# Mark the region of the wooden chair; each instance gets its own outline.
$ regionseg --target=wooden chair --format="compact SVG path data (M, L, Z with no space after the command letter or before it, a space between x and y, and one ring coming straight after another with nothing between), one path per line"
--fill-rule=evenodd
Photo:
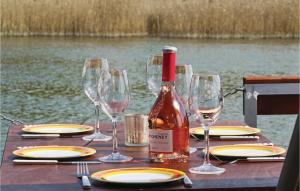
M299 113L296 122L290 142L287 153L281 173L278 184L276 190L277 191L294 191L299 190Z
M243 82L245 89L243 97L243 109L244 119L246 124L252 127L257 127L257 115L268 115L295 114L299 114L300 87L299 89L300 81L300 76L273 77L267 76L247 76L243 78Z

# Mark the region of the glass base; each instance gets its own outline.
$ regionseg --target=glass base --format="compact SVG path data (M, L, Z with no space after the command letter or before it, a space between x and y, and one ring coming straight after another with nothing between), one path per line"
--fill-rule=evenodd
M132 157L123 155L117 152L118 153L113 153L107 156L101 157L97 159L100 160L102 162L114 163L125 162L131 161L133 159Z
M103 133L97 132L99 133L93 133L93 134L82 137L83 140L88 141L92 141L90 140L97 141L108 141L112 139L112 137L107 135L101 134Z
M197 174L220 174L225 172L225 169L223 168L216 167L211 164L203 164L203 165L196 167L191 168L190 167L189 172Z
M189 147L189 153L191 154L196 152L197 150L197 148L193 147Z

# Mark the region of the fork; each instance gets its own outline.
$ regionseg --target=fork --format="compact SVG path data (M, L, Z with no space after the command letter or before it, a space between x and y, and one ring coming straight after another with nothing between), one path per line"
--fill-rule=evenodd
M249 157L245 159L237 159L230 161L228 161L228 163L233 164L239 161L248 161L252 162L250 161L255 162L280 162L284 161L285 157Z
M77 164L77 177L80 178L81 178L82 182L82 186L84 189L89 188L91 188L91 184L89 178L88 179L89 175L89 171L88 164L85 162L80 162L78 163Z

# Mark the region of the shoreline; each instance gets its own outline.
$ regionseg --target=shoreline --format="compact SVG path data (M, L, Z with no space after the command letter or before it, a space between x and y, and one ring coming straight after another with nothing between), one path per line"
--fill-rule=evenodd
M3 37L39 37L43 36L48 37L89 37L112 38L133 38L137 37L156 38L161 38L194 39L300 39L300 34L296 35L292 34L287 34L267 35L239 35L241 34L235 35L226 34L218 35L196 34L169 34L151 35L147 33L124 33L112 34L90 33L56 33L58 32L51 33L45 32L41 33L41 32L37 33L33 32L23 33L6 33L0 32L0 36Z

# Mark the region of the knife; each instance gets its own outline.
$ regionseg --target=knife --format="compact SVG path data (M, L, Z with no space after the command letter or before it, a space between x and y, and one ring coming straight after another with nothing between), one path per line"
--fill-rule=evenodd
M183 179L184 186L188 188L191 188L193 184L190 178L186 175L185 175Z
M53 138L60 137L60 134L22 134L21 137L24 138Z
M239 161L244 162L281 162L285 160L285 157L249 157L242 159L238 159L231 161L225 163L229 163L233 164Z
M70 138L79 137L81 136L75 135L69 135L53 134L22 134L21 137L24 138L56 138L60 137L65 138Z
M100 164L103 162L97 161L66 161L50 160L34 160L18 159L14 159L13 162L15 164L29 164L27 165L34 164L76 164L82 162L84 162L88 164Z
M267 162L272 161L276 162L274 161L280 161L278 162L286 160L285 159L285 157L249 157L245 159L245 160L253 162Z
M274 144L272 143L247 143L243 144L235 144L233 145L238 145L245 146L243 145L248 146L274 146ZM193 148L200 149L205 149L205 146L201 146L197 147L193 147Z
M274 143L246 143L244 144L234 144L237 145L242 145L243 146L244 145L249 146L247 145L254 146L274 146Z
M228 135L225 135L221 136L211 136L208 138L212 139L227 140L247 140L251 139L258 140L259 138L259 136L244 136L238 135L234 136ZM189 134L193 137L199 140L201 140L204 138L200 138L193 134Z
M253 139L258 140L259 138L259 136L222 136L218 137L214 137L217 139L226 140L236 140L234 139L239 140L246 140ZM214 138L213 136L212 138Z

